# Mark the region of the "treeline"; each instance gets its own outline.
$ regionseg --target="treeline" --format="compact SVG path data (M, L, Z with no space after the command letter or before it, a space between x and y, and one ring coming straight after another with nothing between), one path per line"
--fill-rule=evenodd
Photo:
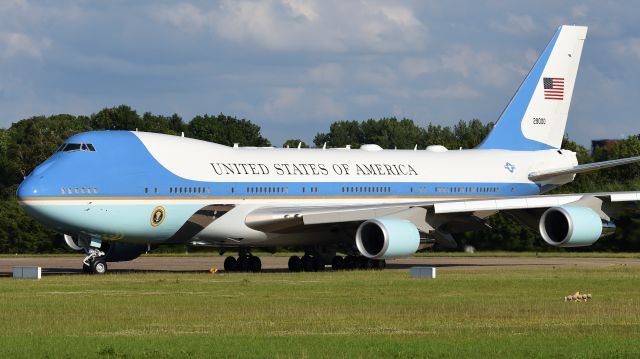
M178 115L165 116L148 113L140 115L127 105L104 109L89 116L75 116L66 114L33 117L16 122L9 129L0 129L0 253L27 253L65 251L61 235L39 224L26 215L15 200L15 192L22 179L37 165L49 157L64 140L76 133L94 130L136 130L185 136L228 145L239 144L243 146L271 146L270 141L261 135L260 127L247 120L219 114L197 116L187 123ZM452 127L431 125L419 127L410 119L383 118L364 121L340 121L332 123L327 133L317 133L312 143L317 147L343 147L350 144L354 149L365 143L375 143L384 148L412 149L416 144L420 150L431 144L443 145L449 149L472 148L479 144L493 127L493 123L483 124L480 120L460 121ZM489 218L491 230L469 233L458 236L459 243L472 245L478 249L505 250L556 250L544 244L537 233L516 223L507 216L500 214ZM640 165L632 165L614 169L579 175L575 181L561 188L565 192L588 192L616 190L632 190L640 188ZM585 250L640 250L640 212L633 206L618 219L619 229L614 236L599 242ZM599 148L593 153L565 138L563 147L577 152L581 163L640 155L640 139L635 135L614 144L609 148ZM292 138L284 143L282 147L309 147L302 140Z

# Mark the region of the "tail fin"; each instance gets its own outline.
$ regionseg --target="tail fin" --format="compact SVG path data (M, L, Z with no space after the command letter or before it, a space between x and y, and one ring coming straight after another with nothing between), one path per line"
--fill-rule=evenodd
M586 37L587 27L581 26L565 26L559 28L515 94L486 139L477 148L482 149L501 149L525 151L560 148L565 129L571 99L584 41Z

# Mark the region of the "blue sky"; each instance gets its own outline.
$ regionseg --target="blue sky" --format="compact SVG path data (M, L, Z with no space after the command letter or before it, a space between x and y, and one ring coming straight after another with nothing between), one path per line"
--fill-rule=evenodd
M567 130L571 138L586 146L592 138L615 138L640 133L640 121L636 116L640 93L640 3L607 1L549 1L525 2L503 1L347 1L343 0L187 1L46 1L4 0L0 2L0 127L7 127L18 120L35 115L64 113L90 114L106 107L127 103L140 113L179 114L186 121L199 114L226 114L248 119L262 127L262 133L278 146L287 138L300 137L309 143L317 132L327 132L330 123L339 120L363 120L388 116L409 117L421 125L431 123L451 125L462 119L478 118L485 122L495 120L559 24L589 25Z

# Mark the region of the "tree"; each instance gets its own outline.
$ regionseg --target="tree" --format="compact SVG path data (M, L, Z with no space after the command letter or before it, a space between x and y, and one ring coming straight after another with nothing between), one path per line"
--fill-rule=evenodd
M361 129L363 143L377 144L383 148L390 149L396 148L401 149L409 149L413 148L417 145L423 149L426 145L426 134L425 130L415 125L413 121L405 118L400 121L393 117L391 118L384 118L377 120L370 119L362 123L360 127Z
M607 160L617 159L638 156L640 156L640 136L631 136L623 140L615 142L606 155ZM631 179L640 177L640 164L636 163L611 169L604 174L609 182L627 182Z
M429 124L426 129L426 145L441 145L449 149L457 149L457 140L450 127L442 127L441 125L437 125Z
M326 141L328 147L345 147L346 145L350 145L355 148L358 148L363 142L363 135L361 131L360 124L358 121L339 121L331 124L329 133L317 133L314 139L314 144L318 147L322 147Z
M155 115L149 112L145 112L142 117L139 130L148 132L161 133L175 135L180 135L187 130L187 126L183 122L180 116L176 114L169 116Z
M243 146L270 146L270 142L260 134L260 127L247 120L224 115L212 116L206 114L201 116L197 116L188 124L188 132L190 137L230 146L237 143Z
M477 119L474 119L468 122L461 120L454 126L454 134L458 148L460 147L468 149L476 147L486 138L493 127L493 123L489 122L487 125L483 125L481 121Z
M132 110L129 106L123 105L117 106L119 107L106 108L90 116L91 120L91 127L95 130L128 130L132 131L143 127L142 120L135 110Z
M287 147L292 148L297 148L300 143L300 145L301 148L309 148L309 146L303 141L299 139L289 139L283 143L282 147L285 148Z

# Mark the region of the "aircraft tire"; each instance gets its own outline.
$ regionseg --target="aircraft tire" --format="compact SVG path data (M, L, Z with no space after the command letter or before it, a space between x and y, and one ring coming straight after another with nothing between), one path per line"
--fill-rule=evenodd
M344 269L347 270L351 270L356 269L357 266L356 257L349 255L350 256L346 256L344 262Z
M229 272L233 272L237 270L238 268L238 262L235 257L229 256L225 259L224 263L224 267L225 271Z
M376 260L375 263L374 269L378 270L382 270L386 268L386 262L383 258L382 260Z
M315 257L311 259L313 259L314 271L324 271L325 267L325 264L323 260L319 257Z
M85 273L90 273L92 272L91 267L90 265L87 265L83 263L82 268L82 272Z
M104 274L108 271L107 263L104 259L100 258L95 258L91 263L91 272L94 274Z
M302 258L302 266L304 271L309 272L315 271L315 263L314 258L310 257L312 256L304 255Z
M250 268L249 257L246 257L242 256L238 258L238 270L244 272L250 271L249 270Z
M248 258L248 260L249 268L251 272L260 272L261 270L261 261L259 257L255 256L252 256Z
M337 255L333 257L331 265L333 270L336 271L342 270L345 269L345 262L342 256Z
M300 272L302 269L302 262L299 256L291 256L289 259L288 263L288 267L289 271L294 272Z

